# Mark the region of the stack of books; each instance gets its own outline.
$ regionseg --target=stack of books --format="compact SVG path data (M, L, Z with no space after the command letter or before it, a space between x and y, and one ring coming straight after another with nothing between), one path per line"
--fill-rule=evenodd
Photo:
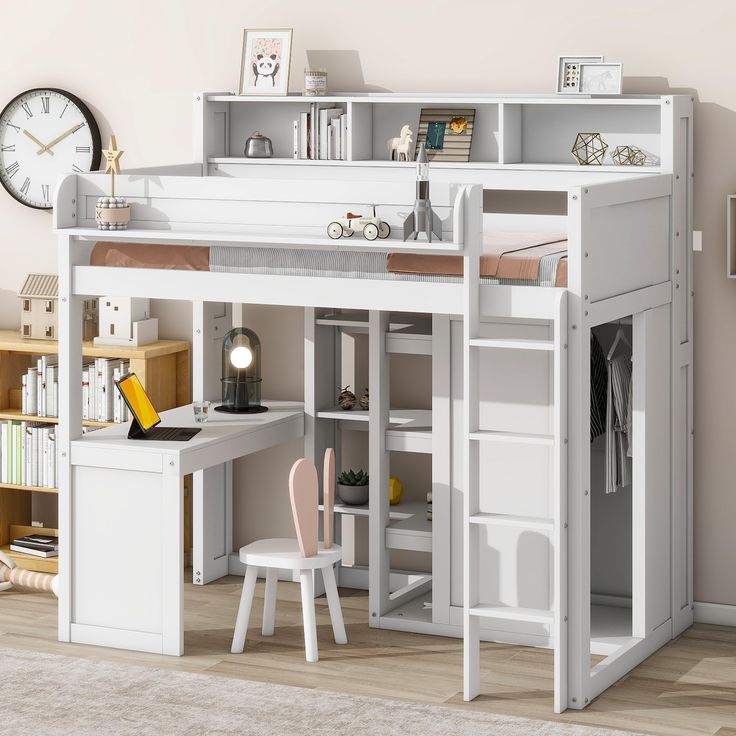
M118 423L130 420L129 410L123 400L115 386L115 382L129 372L129 362L115 359L97 358L94 362L83 366L82 383L82 395L83 419L105 422L114 422Z
M12 421L0 422L0 483L24 486L51 488L56 488L57 469L56 428L54 424Z
M83 366L82 376L83 406L83 419L105 422L122 422L130 420L129 412L113 383L129 371L129 362L121 360L99 358ZM58 417L58 355L40 356L35 367L31 367L21 378L21 410L24 415L33 415L41 417Z
M38 557L46 558L58 556L58 537L38 534L25 536L12 540L10 547L11 551L32 555Z
M310 112L302 112L297 120L294 120L294 143L293 158L298 159L327 160L346 160L348 150L347 137L347 115L342 108L331 106L322 107L317 103L310 103Z

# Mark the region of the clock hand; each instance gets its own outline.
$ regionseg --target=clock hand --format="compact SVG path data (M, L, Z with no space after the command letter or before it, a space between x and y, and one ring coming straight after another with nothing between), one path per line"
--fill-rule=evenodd
M50 149L70 135L74 133L81 128L84 127L85 123L80 123L59 136L48 144L44 146L42 150L38 151L37 154L39 155L44 152L47 152L53 155L53 153Z
M40 147L40 150L36 153L39 155L48 149L38 138L37 138L27 130L24 129L22 132L25 135ZM50 155L54 155L53 151L48 151Z

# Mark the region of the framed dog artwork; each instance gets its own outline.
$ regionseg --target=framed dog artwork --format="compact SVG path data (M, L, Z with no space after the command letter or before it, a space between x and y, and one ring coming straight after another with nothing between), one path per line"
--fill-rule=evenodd
M287 95L288 88L293 29L244 29L239 91L239 95Z

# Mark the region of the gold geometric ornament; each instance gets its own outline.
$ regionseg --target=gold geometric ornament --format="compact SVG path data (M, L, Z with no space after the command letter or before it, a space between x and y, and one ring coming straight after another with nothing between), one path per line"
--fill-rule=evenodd
M571 151L572 155L580 165L602 165L608 146L602 137L600 133L578 133Z
M640 149L633 146L623 145L615 148L612 154L612 158L615 164L626 166L641 166L645 165L646 159L646 153Z

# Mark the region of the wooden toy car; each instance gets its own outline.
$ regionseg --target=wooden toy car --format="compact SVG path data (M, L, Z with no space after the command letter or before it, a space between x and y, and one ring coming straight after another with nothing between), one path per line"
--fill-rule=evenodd
M331 222L327 228L327 233L331 239L338 239L342 237L351 237L355 232L362 231L363 235L366 240L372 241L378 238L384 239L390 236L390 226L375 214L375 206L373 206L373 216L365 216L348 212L344 219Z

